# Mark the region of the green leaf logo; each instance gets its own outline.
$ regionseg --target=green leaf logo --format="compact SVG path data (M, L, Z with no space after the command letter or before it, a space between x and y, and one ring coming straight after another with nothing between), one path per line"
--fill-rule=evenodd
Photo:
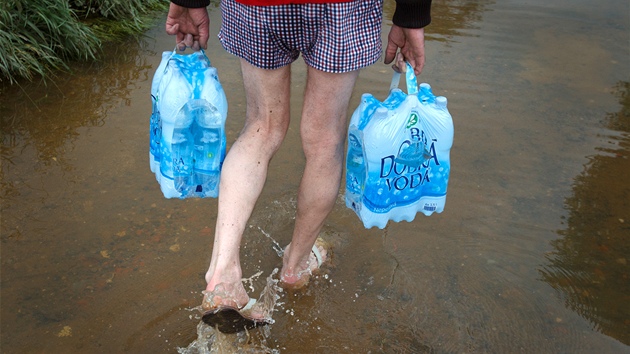
M406 128L408 129L416 124L417 124L419 119L417 114L414 112L413 111L410 115Z

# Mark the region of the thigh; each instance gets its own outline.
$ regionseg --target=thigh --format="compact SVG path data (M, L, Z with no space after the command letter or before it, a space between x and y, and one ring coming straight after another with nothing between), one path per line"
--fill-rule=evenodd
M307 82L304 98L304 104L302 113L301 130L302 139L306 150L309 145L321 147L322 145L337 149L343 144L345 138L347 126L347 114L348 106L359 71L357 70L345 73L331 73L308 67Z
M288 125L289 117L290 91L290 76L291 78L290 66L286 66L276 69L262 69L255 66L241 58L241 68L246 97L247 107L247 123L251 123L257 121L267 125L272 123L284 125Z

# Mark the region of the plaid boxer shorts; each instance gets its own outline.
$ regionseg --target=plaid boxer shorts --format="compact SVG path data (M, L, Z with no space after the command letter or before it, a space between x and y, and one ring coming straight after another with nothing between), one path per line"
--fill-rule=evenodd
M333 73L349 72L375 63L381 55L382 47L381 40L382 0L360 0L342 3L316 4L295 4L272 6L247 6L232 0L221 0L222 22L219 38L224 48L230 53L247 61L257 67L267 69L276 69L289 64L296 60L301 53L306 64L320 70Z

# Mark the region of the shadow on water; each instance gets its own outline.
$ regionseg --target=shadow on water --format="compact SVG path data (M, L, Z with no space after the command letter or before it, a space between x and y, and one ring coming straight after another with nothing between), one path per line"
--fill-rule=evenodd
M566 306L590 321L594 328L630 346L630 245L627 240L630 233L630 187L626 180L630 170L630 82L621 82L615 87L622 106L620 112L608 114L605 120L607 127L612 130L609 136L604 136L608 143L607 147L599 148L600 153L591 157L583 173L575 178L572 196L566 200L565 207L569 214L565 221L566 227L558 232L560 238L551 242L555 250L547 256L548 264L540 270L543 280L549 283L564 299Z

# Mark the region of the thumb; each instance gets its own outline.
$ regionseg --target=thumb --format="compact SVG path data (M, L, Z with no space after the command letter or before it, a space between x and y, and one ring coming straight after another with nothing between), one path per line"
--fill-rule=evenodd
M405 57L402 53L403 52L397 53L394 65L395 66L403 73L404 73L407 71L407 67Z

